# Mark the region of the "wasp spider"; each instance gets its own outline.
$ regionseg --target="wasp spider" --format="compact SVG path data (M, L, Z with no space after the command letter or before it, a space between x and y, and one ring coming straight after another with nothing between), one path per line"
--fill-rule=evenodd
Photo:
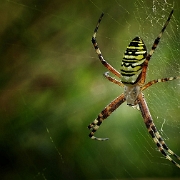
M149 133L157 146L159 150L165 157L165 158L169 160L179 168L180 168L180 165L171 158L171 155L180 160L180 157L177 155L170 149L168 147L159 133L154 123L142 91L156 83L170 81L177 79L180 79L180 77L172 77L153 80L145 84L146 74L147 69L149 61L159 43L160 39L168 24L173 14L173 9L168 18L161 31L155 40L153 44L150 52L148 53L145 45L143 41L140 37L136 37L131 41L126 50L124 54L120 70L120 72L113 68L103 57L96 40L96 35L101 21L104 14L101 15L99 19L92 38L92 42L96 52L102 64L112 73L122 80L120 81L110 76L108 72L103 75L110 81L124 88L124 93L114 99L111 103L106 106L98 116L88 127L92 132L88 135L92 139L102 141L109 139L107 138L100 138L93 136L98 129L103 121L115 110L123 103L127 100L127 105L132 106L137 106L141 112L144 122Z

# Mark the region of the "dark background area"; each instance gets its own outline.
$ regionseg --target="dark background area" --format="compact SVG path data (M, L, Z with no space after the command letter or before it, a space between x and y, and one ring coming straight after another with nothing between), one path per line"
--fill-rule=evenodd
M67 1L47 0L43 1L27 0L1 0L0 11L0 116L0 179L87 179L165 179L180 178L180 170L162 156L149 135L139 112L129 107L125 103L105 121L97 133L97 137L109 137L110 141L102 142L93 141L88 138L89 131L87 127L107 104L124 91L123 89L105 80L102 75L106 70L99 61L91 43L91 36L101 13L105 12L97 37L100 48L104 56L115 68L119 70L123 53L131 40L137 35L142 37L149 50L153 41L160 31L173 6L175 11L171 21L150 63L147 76L148 80L159 78L179 75L180 62L179 57L180 45L179 40L180 10L178 2L161 0L157 1L140 0L128 1L121 0L105 1L101 0ZM155 123L171 149L180 154L180 143L179 139L180 129L180 114L179 110L180 104L179 81L174 81L157 85L148 89L145 93L150 110L154 119Z

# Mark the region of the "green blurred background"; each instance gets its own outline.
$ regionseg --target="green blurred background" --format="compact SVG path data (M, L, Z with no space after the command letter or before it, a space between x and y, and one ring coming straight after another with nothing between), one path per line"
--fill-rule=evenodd
M180 62L179 58L180 52L179 31L180 19L180 6L179 2L159 0L155 1L143 0L126 1L122 0L105 1L101 0L65 1L49 0L1 0L0 11L0 55L1 59L0 88L0 150L1 158L0 163L1 179L105 179L165 179L180 178L180 170L174 166L159 153L144 125L143 120L139 112L129 107L125 103L105 121L97 133L98 137L109 137L110 141L102 142L93 141L88 138L89 131L87 127L104 107L117 96L122 93L123 89L105 80L102 75L106 70L99 61L91 43L91 37L100 14L105 12L97 37L103 55L115 68L119 69L123 53L131 40L137 35L143 38L149 50L173 6L175 11L172 19L150 64L147 79L151 79L179 75ZM180 154L180 143L179 139L180 129L180 115L179 111L180 105L179 81L175 81L156 85L147 90L145 94L154 120L168 144L174 151Z

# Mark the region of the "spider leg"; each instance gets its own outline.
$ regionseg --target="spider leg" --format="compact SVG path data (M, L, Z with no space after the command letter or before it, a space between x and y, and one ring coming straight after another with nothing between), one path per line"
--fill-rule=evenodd
M180 157L176 154L170 149L168 147L166 144L157 130L154 124L152 126L153 131L154 131L157 138L163 147L167 152L175 157L179 160L180 160Z
M93 139L102 141L107 140L109 139L107 138L99 138L94 136L95 132L99 129L100 126L103 121L104 120L115 110L126 100L124 96L124 94L122 94L115 99L108 105L105 108L98 116L88 127L91 131L91 133L89 135L90 138Z
M141 89L142 91L146 89L154 84L162 82L172 81L173 80L180 79L180 76L175 77L163 78L161 79L153 80L144 85Z
M144 84L146 76L146 73L149 61L150 61L150 59L158 45L162 36L162 35L164 32L172 16L173 12L173 11L172 9L171 13L170 13L168 18L161 31L155 40L149 53L146 58L146 59L143 64L142 72L141 77L140 84Z
M109 75L109 72L106 72L103 74L105 78L109 80L109 81L115 83L113 84L118 84L119 86L124 87L124 84L120 81L114 78Z
M173 155L175 157L180 160L180 157L173 152L173 151L169 149L160 135L156 128L150 113L144 97L142 93L140 93L140 95L138 97L138 101L139 107L141 111L142 116L144 120L144 121L149 133L153 139L157 146L159 150L165 157L167 159L177 166L179 169L180 167L180 165L169 156L169 154Z
M105 13L102 13L99 19L93 34L92 39L92 43L95 49L96 53L97 53L100 60L103 65L111 72L118 77L121 77L120 73L115 69L104 59L100 50L98 46L97 40L96 39L96 35L98 31L99 25L101 21L104 14Z

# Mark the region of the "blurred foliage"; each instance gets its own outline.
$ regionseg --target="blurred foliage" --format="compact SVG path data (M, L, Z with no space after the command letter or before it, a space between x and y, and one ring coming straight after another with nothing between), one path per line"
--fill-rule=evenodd
M81 1L62 1L53 0L49 1L19 0L1 0L0 13L0 55L1 59L0 88L0 143L1 159L0 163L1 179L120 179L126 178L130 179L141 178L163 178L180 177L180 171L160 155L149 136L139 112L123 104L103 125L96 135L110 137L110 141L104 142L91 141L88 137L87 125L92 122L105 105L106 105L124 90L104 80L102 75L106 70L100 63L95 53L90 40L98 18L102 11L106 12L98 36L98 41L104 54L113 66L119 68L122 54L131 39L138 34L143 33L146 39L148 48L151 47L152 41L160 30L166 18L159 21L152 27L148 18L148 13L152 13L153 5L161 11L163 0L159 0L154 4L149 0L135 1L131 3L122 1L93 1L89 0ZM166 129L166 138L172 136L168 141L175 150L180 153L179 133L180 129L178 106L179 100L174 98L179 90L176 82L170 84L168 90L166 85L159 85L158 90L154 87L147 91L150 109L155 117L161 117L158 127L163 124L163 117L169 118L173 121ZM168 47L161 46L160 53L167 57L174 57L165 59L170 61L161 68L162 60L149 66L154 70L148 77L158 78L166 74L171 75L174 66L173 76L178 74L180 65L178 63L180 46L174 42L179 40L172 23L167 31L174 32L175 36L167 36L163 42L168 41ZM175 13L172 22L179 24L178 2L175 2ZM166 17L171 8L173 1L168 1L166 8ZM169 112L164 115L164 109L162 104L166 105ZM175 47L176 51L172 51L170 46ZM171 89L171 85L178 88ZM167 98L163 95L169 94Z

